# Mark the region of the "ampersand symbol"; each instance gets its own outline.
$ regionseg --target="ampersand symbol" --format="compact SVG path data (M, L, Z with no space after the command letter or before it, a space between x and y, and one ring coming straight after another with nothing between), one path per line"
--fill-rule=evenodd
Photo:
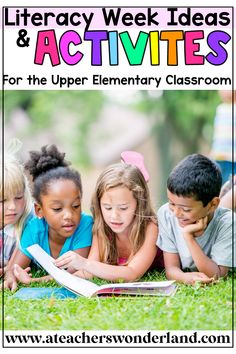
M27 35L27 31L23 29L18 32L19 37L16 42L19 47L28 47L29 45L30 38L25 36Z

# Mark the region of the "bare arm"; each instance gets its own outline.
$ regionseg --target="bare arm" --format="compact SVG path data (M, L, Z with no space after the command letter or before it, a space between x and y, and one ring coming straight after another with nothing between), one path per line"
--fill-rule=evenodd
M11 269L12 274L15 278L15 280L20 282L24 284L29 284L35 282L47 282L53 280L53 277L49 275L44 276L35 278L31 277L33 276L29 273L30 271L30 267L26 267L26 269L24 265L27 263L22 262L23 257L26 257L22 254L21 258L20 260L15 258L14 263ZM83 256L87 257L89 250L90 247L87 247L75 250L75 253L80 255ZM71 273L74 273L76 269L70 268L67 270Z
M74 251L76 252L76 253L83 257L87 258L90 252L90 247L83 247L85 248L80 248Z
M14 252L14 253L8 265L4 282L4 287L7 288L11 289L12 291L16 290L17 286L17 282L21 282L25 284L29 284L32 282L46 282L52 280L53 278L49 275L37 278L32 278L30 273L30 268L29 266L31 262L31 259L25 255L18 249Z
M226 275L228 271L228 267L223 266L219 266L210 258L205 254L199 245L196 241L196 236L194 236L195 233L205 229L207 225L207 217L199 220L196 224L190 225L184 228L183 235L198 271L203 273L207 275L208 277L216 279Z
M91 255L87 260L81 257L76 257L70 252L69 252L58 259L55 264L60 267L66 267L69 265L86 272L93 274L93 276L99 277L106 280L115 281L119 280L128 281L133 281L140 278L150 267L155 257L157 250L156 246L156 242L158 231L157 227L154 223L150 223L147 228L145 240L143 245L129 263L128 265L124 266L120 266L105 264L94 259L93 260ZM94 251L93 257L96 253L92 248L93 253Z
M236 207L236 185L233 191L231 188L226 194L221 197L219 206L227 208L232 209Z
M89 253L90 247L84 247L86 248L81 248L74 251L74 252L82 257L87 258ZM73 273L78 272L76 268L72 267L68 267L70 268L67 268L67 270L69 273ZM76 275L81 277L84 278L89 278L85 276L85 273L84 275L80 274L81 275L77 274Z
M209 277L216 279L217 279L226 275L227 275L228 271L228 267L218 265L202 251L201 247L199 246L194 237L193 237L189 235L185 238L189 249L193 258L194 262L196 266L199 271L204 273Z
M197 281L204 283L208 283L212 282L212 279L207 276L206 274L199 272L184 272L181 270L180 263L179 255L176 253L172 253L164 252L164 260L166 272L166 275L167 279L174 280L187 284L193 284Z
M12 264L12 260L13 260L18 249L18 247L16 247L13 252L10 259L9 260L7 264L4 268L0 268L0 276L2 276L11 268Z
M29 265L31 261L30 258L29 258L26 256L17 248L14 252L7 266L4 282L4 287L7 288L11 289L12 291L16 290L17 286L17 280L14 274L14 264L18 264L19 266L23 268L27 268Z
M92 245L90 249L89 256L88 254L88 259L94 261L99 261L99 247L97 235L94 235L92 239ZM75 275L82 278L90 279L95 276L91 273L87 271L80 269L82 270L78 270L73 274ZM84 255L83 257L85 257Z

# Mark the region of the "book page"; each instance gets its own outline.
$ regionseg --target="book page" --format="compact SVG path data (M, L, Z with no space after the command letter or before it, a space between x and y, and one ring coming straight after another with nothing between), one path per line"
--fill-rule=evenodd
M161 288L168 287L174 283L176 281L170 280L172 281L168 281L150 282L142 282L124 283L120 283L108 284L100 286L99 289L104 289L108 287L111 288L130 288L134 289L149 288L154 288L156 289Z
M96 295L114 294L115 295L143 295L168 296L173 294L176 290L175 281L162 281L158 282L142 282L126 283L122 283L108 284L100 286L98 290L96 291Z
M174 281L146 282L120 283L110 284L106 284L99 287L95 284L87 280L74 276L66 271L56 267L53 262L53 258L49 255L37 244L36 244L26 248L38 262L57 282L75 293L80 294L87 297L94 296L100 294L114 294L147 295L171 295L175 289Z
M78 294L88 297L92 295L99 287L95 284L87 280L74 276L66 271L56 267L53 262L53 258L44 251L37 243L27 248L30 253L45 270L60 284L72 291Z

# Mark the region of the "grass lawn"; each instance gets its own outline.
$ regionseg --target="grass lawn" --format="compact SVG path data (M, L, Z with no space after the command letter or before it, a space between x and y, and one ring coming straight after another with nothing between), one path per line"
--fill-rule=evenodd
M214 284L202 287L198 285L193 286L179 285L177 291L174 296L168 297L129 297L85 298L81 297L74 299L67 299L61 300L53 298L49 299L21 300L12 298L12 293L8 290L4 292L4 326L5 330L148 330L228 330L232 329L232 322L233 274L230 274L227 279L222 279L218 282ZM164 280L164 276L152 271L141 280L153 281ZM31 286L59 286L54 281L46 284L35 283ZM106 283L96 279L95 281L99 284Z

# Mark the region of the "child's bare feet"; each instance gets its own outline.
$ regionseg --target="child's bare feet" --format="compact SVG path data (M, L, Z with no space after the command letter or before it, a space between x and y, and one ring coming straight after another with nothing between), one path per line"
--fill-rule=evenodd
M32 276L33 275L29 273L30 269L30 267L24 268L26 269L21 268L18 264L14 264L14 272L13 270L14 275L17 279L20 282L24 284L30 284L31 282Z

